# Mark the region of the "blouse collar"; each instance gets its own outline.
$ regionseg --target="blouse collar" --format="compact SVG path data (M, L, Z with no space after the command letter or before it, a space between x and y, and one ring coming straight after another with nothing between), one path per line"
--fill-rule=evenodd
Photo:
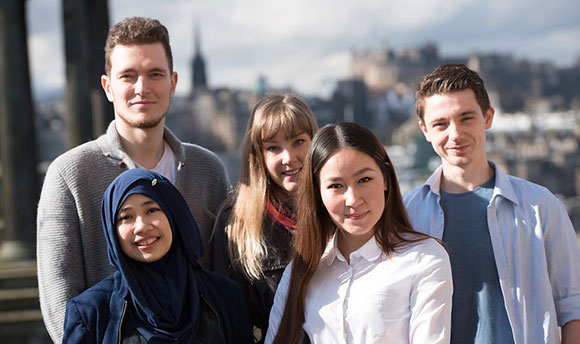
M363 259L369 262L375 261L379 259L383 253L382 249L377 242L374 236L370 239L358 249L350 254L351 258L361 257ZM330 266L334 263L335 259L346 262L346 260L338 248L337 243L339 229L336 229L323 254L321 260L323 262L328 266ZM351 259L351 263L353 260Z

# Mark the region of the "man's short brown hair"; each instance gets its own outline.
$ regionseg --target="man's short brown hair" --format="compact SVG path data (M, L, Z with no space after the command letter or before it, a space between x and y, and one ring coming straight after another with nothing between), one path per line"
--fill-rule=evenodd
M431 96L439 94L444 94L470 89L474 92L476 100L481 108L484 115L490 107L490 101L483 81L476 72L471 70L462 64L445 64L436 68L430 73L424 76L420 84L416 93L416 112L422 122L424 122L425 108L425 99Z
M136 45L160 43L163 45L166 55L168 61L169 71L173 73L173 62L172 53L169 40L169 36L167 28L155 19L139 17L124 18L125 19L111 27L106 40L105 49L105 70L108 76L111 70L111 63L110 58L113 50L116 45Z

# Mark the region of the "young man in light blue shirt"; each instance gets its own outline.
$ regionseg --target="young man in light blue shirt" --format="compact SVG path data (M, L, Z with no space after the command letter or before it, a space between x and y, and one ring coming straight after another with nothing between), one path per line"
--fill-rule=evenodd
M491 127L494 113L482 80L477 74L463 65L442 65L423 78L416 95L416 107L421 130L442 160L442 164L423 185L405 195L404 200L409 216L415 229L441 239L446 243L451 258L454 286L451 343L561 343L580 343L580 250L574 229L564 207L549 190L536 184L508 175L487 158L485 147L485 130Z

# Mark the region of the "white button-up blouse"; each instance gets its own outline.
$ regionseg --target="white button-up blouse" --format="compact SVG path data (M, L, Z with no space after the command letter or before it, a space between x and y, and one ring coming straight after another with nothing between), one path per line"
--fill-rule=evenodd
M431 238L407 245L388 257L381 249L374 238L370 240L350 255L350 266L337 248L335 235L327 247L320 264L309 285L306 297L305 322L303 327L313 343L450 343L452 293L453 289L450 263L447 252L439 243ZM271 343L275 337L285 306L292 263L286 269L277 290L269 322L266 343Z

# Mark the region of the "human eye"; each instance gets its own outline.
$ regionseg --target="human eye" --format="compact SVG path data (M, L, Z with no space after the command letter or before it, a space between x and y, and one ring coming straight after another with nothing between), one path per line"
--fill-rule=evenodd
M156 79L160 79L164 77L164 73L160 72L155 72L151 73L151 78Z
M342 185L338 183L332 183L334 184L330 184L326 187L329 189L338 189L342 188Z
M270 146L266 146L265 149L266 151L271 152L276 152L278 151L280 147L278 146L272 145Z
M129 214L125 213L121 213L118 217L117 221L118 223L122 223L127 221L131 219L133 217Z
M119 79L127 81L134 79L134 75L130 73L122 73L119 75Z
M147 209L147 213L154 213L162 210L160 208L156 206L153 206Z
M362 177L359 181L359 183L366 183L370 182L373 178L366 176L364 177Z
M305 141L305 140L301 138L294 141L294 146L298 146L302 145Z

